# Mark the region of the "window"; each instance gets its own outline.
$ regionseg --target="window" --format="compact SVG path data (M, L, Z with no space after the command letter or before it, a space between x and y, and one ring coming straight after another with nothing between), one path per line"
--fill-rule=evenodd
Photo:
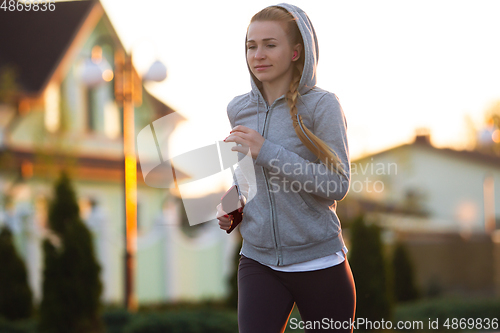
M119 136L121 130L120 125L121 121L120 116L120 112L114 100L114 77L112 65L113 63L113 52L112 48L108 46L104 46L104 52L101 46L97 45L92 48L92 62L99 68L102 73L102 82L96 86L92 87L87 87L86 95L87 109L86 126L88 131L91 132L106 134L109 138L115 138Z
M44 119L45 125L48 131L54 133L59 129L60 123L60 93L59 86L55 82L51 82L48 86L46 90L44 95L45 109L45 115Z

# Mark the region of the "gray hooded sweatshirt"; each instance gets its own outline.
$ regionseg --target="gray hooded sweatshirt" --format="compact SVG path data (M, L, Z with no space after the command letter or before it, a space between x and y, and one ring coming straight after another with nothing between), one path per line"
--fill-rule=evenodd
M255 83L256 78L250 72L252 90L248 93L234 98L228 105L227 112L232 128L238 125L242 125L259 132L265 139L257 157L253 160L255 176L255 184L248 184L236 167L235 179L247 201L243 211L243 219L239 227L243 240L241 252L246 256L265 264L281 266L298 263L334 254L344 247L340 221L336 214L336 202L343 199L347 194L350 183L350 160L346 133L347 125L343 111L335 94L316 87L316 69L318 58L318 44L314 29L306 13L296 6L282 3L277 5L286 9L295 17L304 41L305 64L299 87L300 96L297 103L298 115L301 115L304 125L333 149L339 158L345 171L341 175L328 169L302 142L294 130L288 105L283 95L269 106ZM255 188L255 194L248 200L249 188ZM238 152L240 160L246 155Z

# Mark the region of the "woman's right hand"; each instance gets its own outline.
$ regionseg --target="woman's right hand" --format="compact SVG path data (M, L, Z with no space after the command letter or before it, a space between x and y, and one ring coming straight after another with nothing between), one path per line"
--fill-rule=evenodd
M217 215L216 217L219 221L219 225L221 229L226 230L226 231L230 229L231 225L231 221L229 215L225 214L227 213L222 210L222 204L219 204L217 207Z

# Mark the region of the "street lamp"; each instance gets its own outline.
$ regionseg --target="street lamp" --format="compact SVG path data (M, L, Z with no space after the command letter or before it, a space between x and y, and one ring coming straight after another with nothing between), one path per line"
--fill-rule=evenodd
M123 128L124 162L126 239L125 274L125 305L128 310L137 311L137 302L134 285L134 280L136 265L137 235L137 160L135 149L134 106L139 106L142 102L142 82L147 81L162 82L166 77L166 67L157 59L142 78L134 69L132 63L132 54L127 54L122 50L115 50L114 56L115 67L114 76L115 83L114 92L116 103L123 108ZM86 62L82 73L82 80L91 87L113 79L113 74L105 64L95 60L93 51L92 60Z

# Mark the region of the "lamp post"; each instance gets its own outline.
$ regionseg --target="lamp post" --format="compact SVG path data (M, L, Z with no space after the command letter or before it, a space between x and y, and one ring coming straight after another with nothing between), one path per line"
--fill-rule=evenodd
M123 108L123 135L124 169L125 215L125 305L128 310L134 312L137 310L137 300L134 285L135 287L136 254L137 246L137 159L135 149L135 140L134 107L142 104L142 81L154 81L158 82L163 81L166 77L166 67L158 60L154 62L142 79L134 69L132 62L132 54L127 54L121 49L114 52L115 71L114 76L115 83L114 89L115 100L118 106ZM98 73L98 75L94 75L94 81L88 80L93 82L101 80L96 76L102 75L102 82L109 81L106 77L108 70L97 72L95 66L84 69L84 73L88 73L87 77L92 77L92 73Z
M125 254L125 304L126 308L132 311L137 311L137 301L134 287L135 283L137 236L137 175L135 147L134 108L134 103L140 104L142 97L142 87L136 90L136 78L133 71L131 55L125 55L124 52L119 51L115 53L115 70L116 74L115 83L115 97L118 104L123 107L123 136L124 158L125 208L125 216L126 224L125 231L126 235Z

